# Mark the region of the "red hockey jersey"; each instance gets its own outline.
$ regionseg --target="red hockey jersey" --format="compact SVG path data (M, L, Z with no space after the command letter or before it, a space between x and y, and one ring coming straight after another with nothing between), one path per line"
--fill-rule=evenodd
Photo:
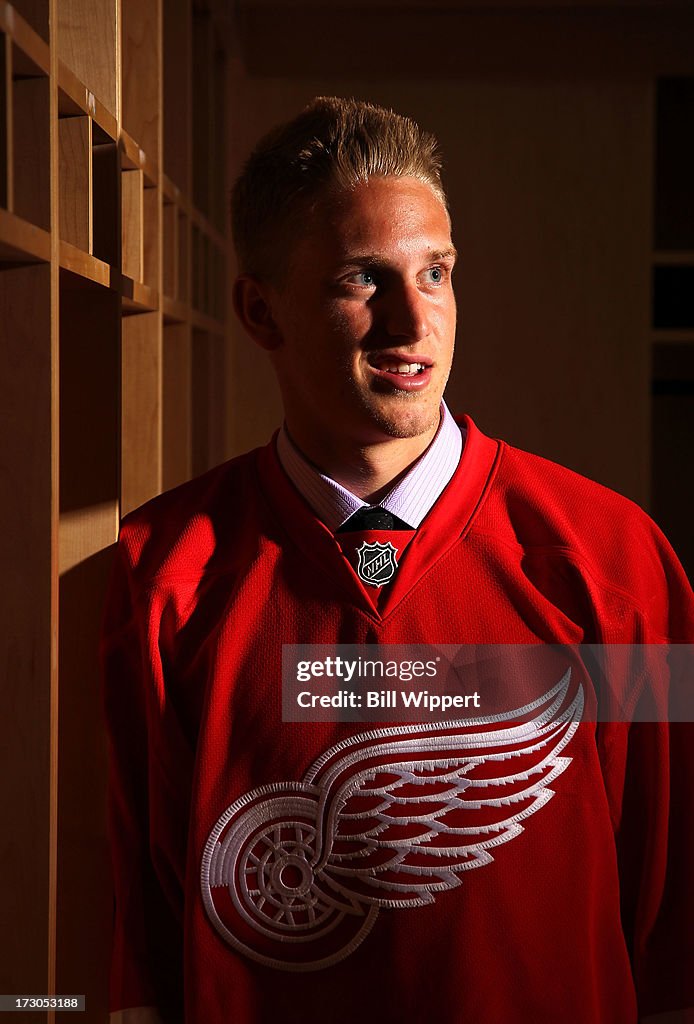
M112 1007L158 1006L164 1022L290 1024L320 1015L337 1024L441 1021L445 1024L632 1024L648 1014L691 1005L691 884L686 879L691 836L691 759L684 747L686 725L573 722L559 716L551 693L533 725L543 742L531 743L522 725L497 720L478 730L375 728L343 723L286 723L281 720L282 644L685 643L694 641L694 596L667 542L644 513L624 498L559 466L485 437L466 417L467 439L456 474L407 547L395 577L376 608L332 534L319 522L283 473L271 443L149 502L123 520L103 639L107 718L111 742L111 818L116 906ZM495 798L491 783L510 786L510 800Z

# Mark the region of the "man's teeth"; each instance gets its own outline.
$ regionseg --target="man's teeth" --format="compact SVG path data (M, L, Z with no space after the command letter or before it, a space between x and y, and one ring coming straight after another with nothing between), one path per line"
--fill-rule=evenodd
M420 363L402 363L383 365L382 369L388 372L404 374L415 374L421 372L425 369L424 365Z

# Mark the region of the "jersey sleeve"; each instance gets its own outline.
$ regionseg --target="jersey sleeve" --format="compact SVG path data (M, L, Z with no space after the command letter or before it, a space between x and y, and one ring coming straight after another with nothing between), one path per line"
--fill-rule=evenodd
M150 731L148 724L151 703L150 670L142 616L135 598L127 550L122 536L117 548L105 609L101 645L105 716L109 743L109 778L108 813L114 895L114 925L111 966L110 1005L114 1020L129 1024L157 1024L159 1016L169 1024L182 1020L182 936L180 924L158 878L150 848Z
M691 868L694 840L691 809L694 783L692 765L694 729L691 723L664 723L642 722L629 725L617 723L610 726L612 783L621 776L623 789L615 804L615 827L623 927L632 965L641 1019L660 1013L694 1008L691 966L694 962L693 929L693 898Z
M677 720L616 723L600 727L607 744L612 805L619 866L623 926L632 961L641 1021L660 1018L660 1014L674 1014L672 1021L688 1020L694 1009L694 897L694 722L682 720L682 710L694 701L673 689L687 685L686 679L670 677L670 699L678 709ZM686 644L694 653L694 593L675 555L658 528L653 527L658 569L642 572L640 608L635 636L643 644ZM688 652L687 665L693 660Z

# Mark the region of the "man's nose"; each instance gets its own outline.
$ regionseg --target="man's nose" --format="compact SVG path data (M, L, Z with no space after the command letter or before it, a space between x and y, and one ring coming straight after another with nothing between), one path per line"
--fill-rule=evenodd
M431 299L420 291L416 283L400 282L392 285L387 296L384 296L384 306L383 311L386 329L389 335L415 341L423 340L431 333Z

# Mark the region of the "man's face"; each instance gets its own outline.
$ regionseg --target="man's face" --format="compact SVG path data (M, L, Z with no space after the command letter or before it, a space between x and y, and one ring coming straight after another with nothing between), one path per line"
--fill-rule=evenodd
M288 273L272 299L272 312L282 340L272 355L283 396L288 429L296 443L309 454L325 444L338 450L367 446L392 438L422 438L427 444L438 426L440 401L450 370L454 346L456 311L451 276L455 258L447 211L429 186L413 178L381 177L320 202L302 238L293 246Z

